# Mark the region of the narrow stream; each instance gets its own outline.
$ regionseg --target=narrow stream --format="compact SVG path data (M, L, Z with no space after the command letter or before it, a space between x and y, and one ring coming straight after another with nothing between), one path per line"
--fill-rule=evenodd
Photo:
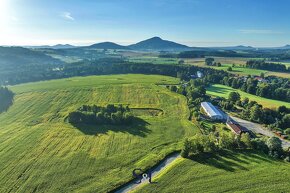
M180 157L180 154L178 153L174 153L166 158L160 163L152 168L151 172L152 174L152 181L154 184L154 176L156 176L160 173L169 165L178 158ZM116 191L114 192L117 193L125 193L129 192L146 183L150 183L148 181L148 179L143 179L142 178L141 183L137 184L137 183L139 180L137 179L130 182L123 187Z

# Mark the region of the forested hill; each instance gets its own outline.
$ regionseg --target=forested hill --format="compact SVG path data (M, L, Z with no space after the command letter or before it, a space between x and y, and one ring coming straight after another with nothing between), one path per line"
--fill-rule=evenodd
M53 58L50 56L46 55L43 53L25 48L19 47L0 47L0 69L3 70L18 68L24 68L31 65L37 65L58 64L63 64L60 60Z
M135 44L129 46L131 49L136 50L192 50L188 46L180 44L171 41L160 39L162 38L157 37L153 37L153 38L148 39Z

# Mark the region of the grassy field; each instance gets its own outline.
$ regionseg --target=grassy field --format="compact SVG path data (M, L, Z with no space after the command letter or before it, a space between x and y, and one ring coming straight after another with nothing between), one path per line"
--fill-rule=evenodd
M290 168L290 164L285 162L274 160L270 158L266 155L257 153L252 151L245 151L241 152L226 152L221 155L212 155L208 157L205 156L201 158L192 160L180 158L173 163L169 168L153 179L154 184L146 184L135 192L187 192L198 193L213 192L211 193L222 192L289 192L290 188L289 180L290 176L289 170Z
M179 60L180 59L174 58L162 58L151 56L145 56L141 57L132 57L128 60L131 62L141 63L145 63L162 64L166 64L177 65Z
M24 84L10 87L16 94L14 104L6 113L0 114L0 192L106 192L132 179L132 170L136 168L147 168L153 166L167 154L180 148L180 143L183 138L199 131L188 120L189 112L187 105L186 98L170 91L163 87L155 85L158 83L164 83L173 84L178 82L176 78L148 75L114 75L110 76L99 76L81 77ZM93 105L105 105L109 103L116 104L128 104L132 108L147 108L160 109L163 113L159 116L151 116L145 113L139 117L142 121L126 127L118 126L84 126L75 127L64 121L69 112L73 111L84 104Z
M220 97L228 98L229 93L235 91L240 93L242 99L243 98L248 97L251 101L255 101L261 104L265 107L271 108L275 108L284 105L289 108L290 108L290 103L285 102L276 100L269 99L257 96L241 91L237 89L234 89L230 87L218 84L215 84L207 88L207 94Z

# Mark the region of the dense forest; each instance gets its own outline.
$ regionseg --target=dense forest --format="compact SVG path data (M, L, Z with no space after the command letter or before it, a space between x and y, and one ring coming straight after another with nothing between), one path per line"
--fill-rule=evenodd
M250 68L266 70L273 71L282 72L286 72L286 71L290 72L290 68L287 69L286 65L282 64L274 63L267 62L263 60L249 60L248 62L247 60L246 67Z
M183 79L189 80L190 75L196 75L196 71L200 71L204 74L212 74L212 79L214 82L218 82L229 73L213 69L197 67L196 66L176 65L158 65L150 63L146 63L142 64L125 61L121 59L115 58L101 58L96 60L87 60L70 64L59 65L57 68L49 65L45 68L36 65L29 68L24 68L20 70L16 69L12 72L4 71L0 72L0 84L8 85L12 85L21 83L63 78L66 78L76 76L101 75L112 74L138 73L145 74L154 74L171 76L175 77L179 74L183 77L179 77Z
M7 88L5 87L0 87L0 113L7 111L9 107L13 104L14 93Z
M132 123L134 117L133 116L128 106L123 107L125 106L120 105L116 106L111 104L109 104L105 107L84 105L76 111L69 113L68 118L68 122L72 123L73 124L106 124L119 125L128 124Z

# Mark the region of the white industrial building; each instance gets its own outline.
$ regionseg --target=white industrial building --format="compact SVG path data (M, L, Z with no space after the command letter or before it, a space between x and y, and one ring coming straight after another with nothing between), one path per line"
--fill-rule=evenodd
M218 109L209 102L202 102L201 105L202 108L207 115L209 117L214 120L222 120L224 119L224 115L221 113L219 109Z

